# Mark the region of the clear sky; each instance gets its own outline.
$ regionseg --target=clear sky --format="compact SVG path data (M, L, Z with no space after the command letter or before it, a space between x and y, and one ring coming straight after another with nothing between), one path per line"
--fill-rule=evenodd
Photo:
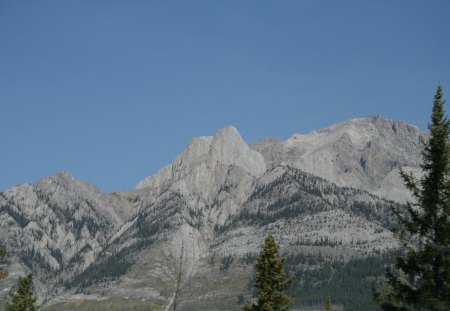
M115 1L109 0L64 1L0 1L0 191L23 182L33 183L43 177L61 171L68 171L79 179L90 181L106 192L134 188L137 182L173 161L192 137L213 134L225 125L235 125L245 140L250 143L269 136L285 140L293 133L306 133L347 119L378 114L390 119L403 120L425 129L429 119L434 92L439 81L450 104L450 0L324 1L319 0L303 1Z

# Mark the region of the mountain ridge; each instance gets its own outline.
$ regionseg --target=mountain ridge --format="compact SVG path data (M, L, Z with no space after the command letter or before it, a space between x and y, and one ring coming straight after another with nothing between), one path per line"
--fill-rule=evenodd
M243 140L236 128L228 126L218 131L215 136L194 137L173 163L141 181L135 189L104 194L95 185L77 180L66 171L42 179L33 185L25 184L9 188L0 194L0 237L10 251L8 269L10 276L2 282L5 290L13 285L14 278L30 270L34 272L40 301L50 308L55 305L64 310L64 304L83 299L99 308L101 301L118 299L131 306L151 304L153 309L169 308L175 299L180 299L185 310L220 310L219 305L229 304L237 289L248 296L247 282L251 272L248 258L253 258L264 235L270 232L278 237L283 253L317 256L322 253L334 260L339 257L346 262L354 256L365 257L395 249L396 245L389 230L389 204L402 204L409 196L398 184L399 177L395 175L400 165L418 172L421 158L419 138L427 136L412 125L376 117L349 120L306 135L293 135L286 141L265 139L250 145ZM213 274L218 282L209 288L204 284ZM201 296L192 298L189 287L195 288ZM228 277L236 281L229 284Z
M276 165L287 164L324 178L341 186L347 186L361 188L378 195L403 202L411 200L411 196L404 195L406 191L399 178L398 170L400 166L415 173L420 175L421 151L420 140L426 138L426 133L421 132L418 127L404 122L386 119L378 115L374 115L367 118L357 118L345 121L305 134L293 134L285 141L281 141L275 138L266 138L248 145L253 150L259 153L264 159L264 164L258 159L247 156L248 152L235 148L232 156L227 158L229 162L214 158L214 154L208 156L213 138L221 135L222 131L227 132L233 132L242 146L243 141L237 129L231 126L226 126L214 136L202 136L193 138L186 148L177 158L174 163L169 165L138 183L137 188L150 187L160 187L164 182L174 178L174 170L184 170L179 166L185 160L192 165L192 158L215 160L219 162L231 164L245 168L255 176L260 176L261 172ZM261 169L253 169L237 164L232 158L238 155L250 162L252 158ZM234 143L229 140L221 145L231 145L235 147L239 144Z

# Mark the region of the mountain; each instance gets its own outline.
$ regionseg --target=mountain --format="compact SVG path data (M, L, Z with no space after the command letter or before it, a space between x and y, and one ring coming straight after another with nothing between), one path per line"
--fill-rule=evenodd
M400 178L398 169L401 166L420 175L421 151L420 139L426 139L426 134L421 132L417 127L400 121L387 120L379 116L373 116L365 119L355 119L336 124L318 131L314 131L306 135L294 134L286 141L279 141L275 139L265 139L252 145L252 148L260 152L264 157L269 168L283 163L324 178L340 186L352 187L366 190L381 197L403 202L411 198L406 191Z
M222 129L214 137L200 137L192 139L185 150L177 157L174 163L164 168L156 174L145 179L138 184L137 189L149 188L156 189L157 193L169 190L179 194L186 198L188 206L196 210L208 209L207 221L213 224L222 223L227 219L229 215L235 212L246 198L255 178L262 176L266 170L264 157L258 152L250 148L242 139L236 128L229 126ZM234 193L230 193L225 197L218 198L218 194L222 193L223 187L231 187L235 189ZM215 200L221 200L220 204L213 204Z
M193 138L174 162L139 183L136 189L105 194L89 183L76 180L66 172L45 178L33 185L26 184L10 188L0 194L0 237L9 252L4 264L9 273L8 279L0 281L0 296L5 297L19 276L30 270L34 273L39 300L45 310L168 310L176 305L180 310L237 310L243 301L251 299L251 283L253 263L263 239L269 232L275 235L286 257L288 272L299 276L294 283L291 295L298 297L298 307L321 305L318 293L329 290L337 303L349 309L364 305L366 309L377 310L367 303L372 283L380 279L384 265L391 260L397 246L390 231L392 224L389 208L392 204L402 205L409 197L398 176L399 166L420 174L421 156L420 139L427 137L414 126L377 117L354 119L305 135L294 134L286 142L268 138L250 145L244 142L236 128L227 126L213 136ZM356 297L339 291L343 286L337 283L336 275L348 281L345 285L368 289L366 296Z
M120 228L133 211L129 204L112 196L103 194L93 185L75 180L69 173L60 173L54 176L44 178L35 185L25 184L8 189L0 195L1 241L7 245L8 250L18 261L32 269L36 276L38 294L45 297L51 293L59 292L58 285L64 282L85 269L94 262L108 241ZM21 270L16 263L12 267L11 275L15 276L17 269ZM60 272L55 275L49 275L49 271Z

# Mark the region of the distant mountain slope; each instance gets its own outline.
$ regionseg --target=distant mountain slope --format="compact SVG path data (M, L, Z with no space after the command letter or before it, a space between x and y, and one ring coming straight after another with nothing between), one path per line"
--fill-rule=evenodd
M415 172L420 173L421 153L420 139L427 136L416 127L400 121L387 120L379 116L375 116L363 119L355 119L336 124L318 131L314 131L306 135L294 134L286 141L278 141L274 139L266 139L251 145L252 148L260 152L265 158L267 167L272 167L283 163L324 178L338 185L363 189L383 197L403 202L410 198L399 177L398 168L402 166Z
M0 234L2 243L6 244L8 251L14 258L33 270L39 286L36 287L40 296L51 295L58 291L57 286L83 270L95 261L98 255L111 237L125 222L132 212L132 208L125 202L112 196L103 194L93 185L76 180L67 173L60 173L43 179L34 185L25 184L8 189L0 195ZM16 266L9 272L11 276L23 269Z
M285 142L267 139L248 146L234 127L226 127L213 136L194 138L172 164L140 182L137 189L103 194L95 186L75 179L66 172L47 177L33 185L26 184L8 189L0 195L0 238L9 250L6 266L10 274L6 280L0 281L0 296L4 297L19 275L31 270L35 276L40 301L53 310L115 310L136 310L140 308L166 310L175 303L183 310L239 310L237 296L250 300L251 290L248 286L255 256L264 237L270 232L277 237L283 253L290 257L290 271L295 274L318 268L341 273L358 258L373 258L394 250L397 245L389 229L392 221L388 206L404 201L408 196L396 175L399 165L419 172L420 154L419 138L425 135L415 127L401 122L372 117L352 120L306 135L294 135ZM349 307L350 299L340 292L335 292L340 303ZM315 304L311 293L301 299L303 304ZM367 274L367 280L377 281L381 274L374 274ZM365 295L359 303L370 303ZM361 288L369 288L368 281Z

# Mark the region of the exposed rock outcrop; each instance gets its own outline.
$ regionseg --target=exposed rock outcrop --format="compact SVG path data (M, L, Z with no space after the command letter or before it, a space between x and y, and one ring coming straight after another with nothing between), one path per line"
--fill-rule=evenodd
M77 180L66 172L45 178L33 185L25 184L11 188L0 194L0 238L9 251L7 268L11 274L3 283L4 289L0 296L5 296L17 277L31 270L34 274L39 301L50 305L66 301L91 301L94 305L109 299L133 300L133 304L148 308L154 304L160 309L174 303L177 292L194 306L202 299L211 301L236 296L234 290L221 288L218 284L229 284L229 272L243 287L250 273L249 265L241 265L235 274L226 270L234 260L251 257L256 253L263 238L269 232L275 234L284 252L295 254L325 254L331 258L362 257L384 252L397 246L389 230L392 223L388 211L390 204L385 198L404 203L410 197L401 182L398 172L400 165L420 175L421 152L420 139L427 136L414 126L376 116L365 119L353 119L306 135L294 134L286 142L268 138L248 146L234 127L225 127L213 136L193 138L174 162L139 183L137 189L104 194L94 185ZM202 283L213 275L220 280L209 287ZM183 293L183 286L198 290L198 297L187 291Z
M413 170L420 173L421 153L421 147L420 140L427 137L417 127L400 121L387 120L379 116L375 116L363 119L355 119L336 124L318 131L314 131L306 135L294 134L286 141L278 141L274 139L266 139L251 145L251 147L263 154L268 168L273 167L282 163L326 179L340 186L346 186L366 190L370 192L392 200L404 202L412 197L405 195L406 191L398 173L399 166Z

